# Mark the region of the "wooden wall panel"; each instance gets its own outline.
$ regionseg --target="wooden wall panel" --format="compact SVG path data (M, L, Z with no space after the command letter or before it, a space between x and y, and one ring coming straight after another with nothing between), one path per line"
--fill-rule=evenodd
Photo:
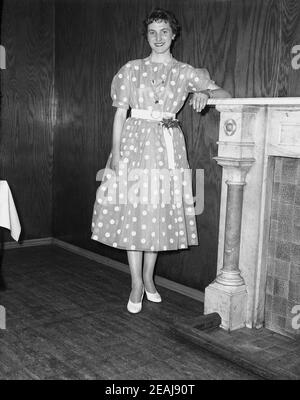
M50 0L3 0L2 29L2 44L6 49L6 69L1 71L1 125L0 148L0 178L8 181L14 197L22 227L21 239L30 239L51 236L52 232L52 175L53 153L53 133L51 115L53 91L54 65L53 51L54 3ZM11 240L8 232L4 240Z
M126 253L90 240L90 226L92 209L98 184L95 180L96 171L104 167L111 147L113 112L110 96L110 85L113 76L126 61L148 55L148 45L140 35L141 22L148 11L156 4L173 10L182 23L182 35L174 49L174 57L198 67L207 67L215 81L237 97L292 95L300 95L299 76L291 69L289 48L294 41L299 39L299 2L294 0L163 0L159 1L145 0L56 0L56 73L57 123L55 132L54 209L54 233L56 237L122 261L127 261ZM203 290L215 277L216 269L221 170L211 158L217 154L218 113L214 110L198 115L187 104L180 115L186 139L190 164L193 169L203 168L205 172L205 208L203 214L197 217L200 245L183 251L160 253L158 261L157 273L178 282Z

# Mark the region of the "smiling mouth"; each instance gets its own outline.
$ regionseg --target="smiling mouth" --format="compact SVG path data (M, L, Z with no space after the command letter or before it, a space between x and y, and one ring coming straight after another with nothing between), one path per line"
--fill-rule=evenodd
M155 46L157 47L161 47L165 44L163 43L155 43Z

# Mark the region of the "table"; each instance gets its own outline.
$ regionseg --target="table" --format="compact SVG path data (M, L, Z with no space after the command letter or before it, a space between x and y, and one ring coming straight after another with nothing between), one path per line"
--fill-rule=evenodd
M8 184L6 180L0 180L0 227L2 227L10 230L12 238L16 241L18 241L20 236L21 227L16 209L12 195L11 191ZM0 305L0 329L5 329L5 307Z

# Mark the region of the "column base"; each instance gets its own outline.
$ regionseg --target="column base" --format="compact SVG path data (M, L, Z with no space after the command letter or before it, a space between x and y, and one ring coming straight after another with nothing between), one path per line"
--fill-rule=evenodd
M246 286L242 285L237 287L227 286L221 285L215 281L205 289L205 295L204 314L209 314L215 312L219 314L222 320L220 327L228 331L231 331L245 327L246 319L246 315L247 295Z

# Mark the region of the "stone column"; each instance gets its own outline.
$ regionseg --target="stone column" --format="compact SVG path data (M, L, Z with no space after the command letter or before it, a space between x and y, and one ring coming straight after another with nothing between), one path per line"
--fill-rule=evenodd
M240 286L245 284L244 279L242 278L239 266L240 240L242 215L243 197L244 185L246 184L245 177L248 170L252 164L252 160L227 160L216 157L216 160L221 166L232 169L235 173L231 175L241 180L226 180L227 188L226 215L225 226L223 265L221 272L216 278L216 282L228 286Z
M214 158L223 169L223 184L226 184L227 190L226 196L224 199L225 204L221 212L225 213L225 221L224 232L218 233L224 237L223 259L222 266L215 280L205 289L205 299L204 314L218 313L222 319L221 327L229 331L244 327L246 323L247 299L247 289L239 267L239 259L241 239L241 230L244 186L246 185L246 176L254 161L251 155L251 144L247 141L248 137L244 139L242 131L243 119L241 116L243 110L234 108L235 109L226 109L224 126L220 125L219 156Z

